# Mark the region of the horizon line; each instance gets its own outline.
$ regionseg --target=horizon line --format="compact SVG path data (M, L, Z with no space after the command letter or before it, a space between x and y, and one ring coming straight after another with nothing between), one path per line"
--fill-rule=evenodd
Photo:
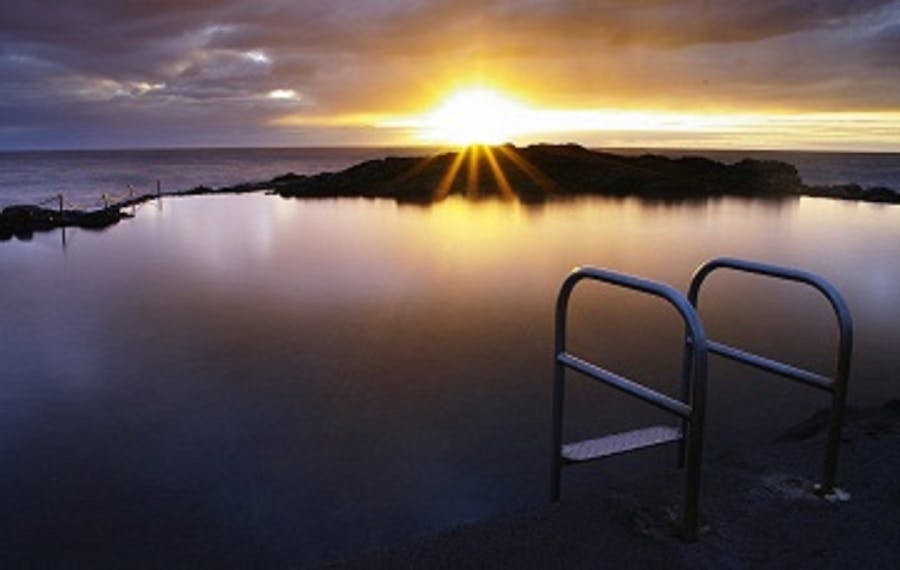
M0 153L79 152L152 152L156 151L215 150L398 150L456 151L468 145L416 144L355 144L333 145L209 145L129 146L118 147L100 146L93 147L19 148L0 148ZM900 148L895 150L825 149L808 148L736 147L651 145L618 145L610 146L585 144L573 141L566 142L538 142L526 144L516 144L509 142L483 146L495 147L509 145L521 148L537 145L576 145L591 150L608 151L625 150L699 152L722 152L735 153L748 152L779 153L788 152L818 154L900 154Z

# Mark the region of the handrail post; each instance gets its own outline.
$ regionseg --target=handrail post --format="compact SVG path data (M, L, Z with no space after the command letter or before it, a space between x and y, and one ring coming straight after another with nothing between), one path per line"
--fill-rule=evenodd
M833 390L831 418L829 426L822 485L820 492L824 495L831 494L835 488L838 458L844 414L852 351L852 329L848 322L846 327L842 325L841 330L835 380Z
M689 327L685 326L681 376L681 397L682 401L689 401L691 394L693 363L693 346L691 340ZM686 445L686 439L684 438L677 444L677 454L676 463L678 469L682 469L685 465ZM689 421L682 419L682 433L687 433Z
M565 386L565 369L558 359L559 354L565 352L568 302L576 281L570 276L564 283L558 295L555 310L554 353L553 357L554 367L553 397L552 406L551 465L550 496L552 502L560 502L560 483L562 463L561 453Z
M698 539L699 525L699 498L702 456L703 438L705 422L707 359L706 349L701 339L692 338L689 367L693 373L691 377L690 404L692 411L691 419L688 423L689 433L687 440L686 461L687 465L683 517L683 525L684 539L688 541L694 541Z
M561 452L562 440L562 418L564 401L565 375L563 365L554 359L553 407L552 412L553 419L552 440L551 476L550 485L550 498L552 502L560 502L560 481L562 462Z

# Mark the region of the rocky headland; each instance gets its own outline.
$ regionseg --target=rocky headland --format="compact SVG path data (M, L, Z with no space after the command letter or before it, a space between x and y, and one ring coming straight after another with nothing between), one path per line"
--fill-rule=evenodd
M443 199L450 195L460 195L472 198L498 197L534 203L565 196L599 195L610 196L634 196L649 199L670 201L728 195L769 197L794 196L802 193L805 188L795 168L787 163L746 159L730 165L699 157L672 158L656 155L628 156L592 151L576 145L537 145L521 148L505 145L496 147L474 147L458 152L450 152L429 157L393 157L367 161L337 173L324 173L312 176L285 176L273 180L273 191L279 195L293 197L329 197L358 196L395 199L400 202L429 203Z
M403 203L428 205L456 194L471 199L497 198L535 204L564 197L597 195L671 202L726 196L740 196L758 199L783 200L806 196L900 204L900 192L884 187L864 188L858 185L812 186L804 183L793 165L781 161L748 159L728 164L701 157L672 158L652 154L629 156L590 150L574 144L560 145L539 144L521 148L510 145L488 147L480 146L428 156L386 158L366 161L341 171L309 175L285 174L266 181L252 182L215 189L202 186L177 192L142 195L95 211L61 210L30 205L6 207L0 214L0 240L7 240L14 236L27 239L32 233L61 227L104 228L130 216L122 209L164 196L177 196L268 191L284 197L301 198L328 198L351 197L391 199Z

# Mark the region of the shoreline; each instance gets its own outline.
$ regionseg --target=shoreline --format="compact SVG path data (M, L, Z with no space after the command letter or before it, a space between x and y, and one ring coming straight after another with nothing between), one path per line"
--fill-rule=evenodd
M900 533L900 495L894 475L900 468L900 399L892 399L879 406L848 409L837 482L851 495L847 502L830 502L811 493L824 447L824 424L819 413L783 432L774 442L762 443L753 448L726 451L705 460L701 501L701 537L694 544L678 540L672 516L679 512L681 493L680 477L675 470L646 475L658 483L652 490L637 484L618 489L604 489L588 496L566 497L557 505L549 504L429 534L405 544L366 550L335 560L320 562L319 567L334 569L391 568L594 568L598 566L668 568L738 568L759 566L836 568L857 565L864 567L891 567L900 553L895 537ZM602 487L603 463L593 466Z
M283 174L266 181L248 182L217 188L199 186L185 190L141 194L96 210L66 209L62 194L57 208L44 207L47 202L6 206L0 213L0 240L29 239L33 233L69 227L103 230L133 216L122 210L165 197L235 194L267 192L287 198L333 198L348 197L392 199L398 202L426 206L440 201L451 195L461 195L469 199L496 198L537 205L557 199L584 196L633 197L644 200L673 203L731 196L768 200L789 200L804 196L885 204L900 204L900 192L886 187L865 188L857 184L818 186L803 183L793 165L781 161L745 159L731 165L700 157L669 158L654 154L620 155L590 150L576 145L534 145L522 148L503 145L496 147L474 147L458 152L448 152L422 157L390 157L364 161L341 171L309 175Z

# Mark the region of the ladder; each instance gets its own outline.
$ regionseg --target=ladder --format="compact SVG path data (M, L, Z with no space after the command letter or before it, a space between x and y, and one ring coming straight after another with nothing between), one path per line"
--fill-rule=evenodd
M678 468L686 467L681 533L686 541L695 541L698 534L699 498L707 372L707 357L710 353L800 382L831 394L832 402L822 479L817 488L818 494L828 497L835 493L837 463L852 348L852 321L846 303L835 287L819 276L802 270L721 256L706 262L694 272L686 298L668 285L594 267L578 267L564 280L557 298L555 318L554 378L552 418L551 501L559 502L562 467L671 443L679 445ZM820 292L829 302L837 318L839 338L835 373L831 376L826 376L707 339L697 309L700 290L707 277L720 268L809 285ZM680 399L672 398L569 353L566 348L566 328L569 299L576 285L583 280L591 280L656 296L673 305L684 321L685 328ZM617 389L670 413L680 419L680 426L653 426L576 442L562 443L562 435L566 369L575 370L592 379Z
M682 520L682 533L685 540L696 541L698 528L700 477L705 399L707 347L703 327L693 307L683 295L668 285L594 267L583 267L575 270L565 279L557 299L555 318L555 335L552 446L551 499L558 503L560 496L560 474L563 466L595 460L641 449L677 442L681 445L680 464L687 463ZM683 319L687 338L692 340L684 345L691 358L683 367L682 386L683 400L675 399L582 359L568 352L566 346L566 325L569 299L575 286L583 280L592 280L658 297L672 305ZM570 443L563 444L562 437L565 373L566 368L580 372L590 378L626 393L670 413L680 420L678 426L656 426Z

